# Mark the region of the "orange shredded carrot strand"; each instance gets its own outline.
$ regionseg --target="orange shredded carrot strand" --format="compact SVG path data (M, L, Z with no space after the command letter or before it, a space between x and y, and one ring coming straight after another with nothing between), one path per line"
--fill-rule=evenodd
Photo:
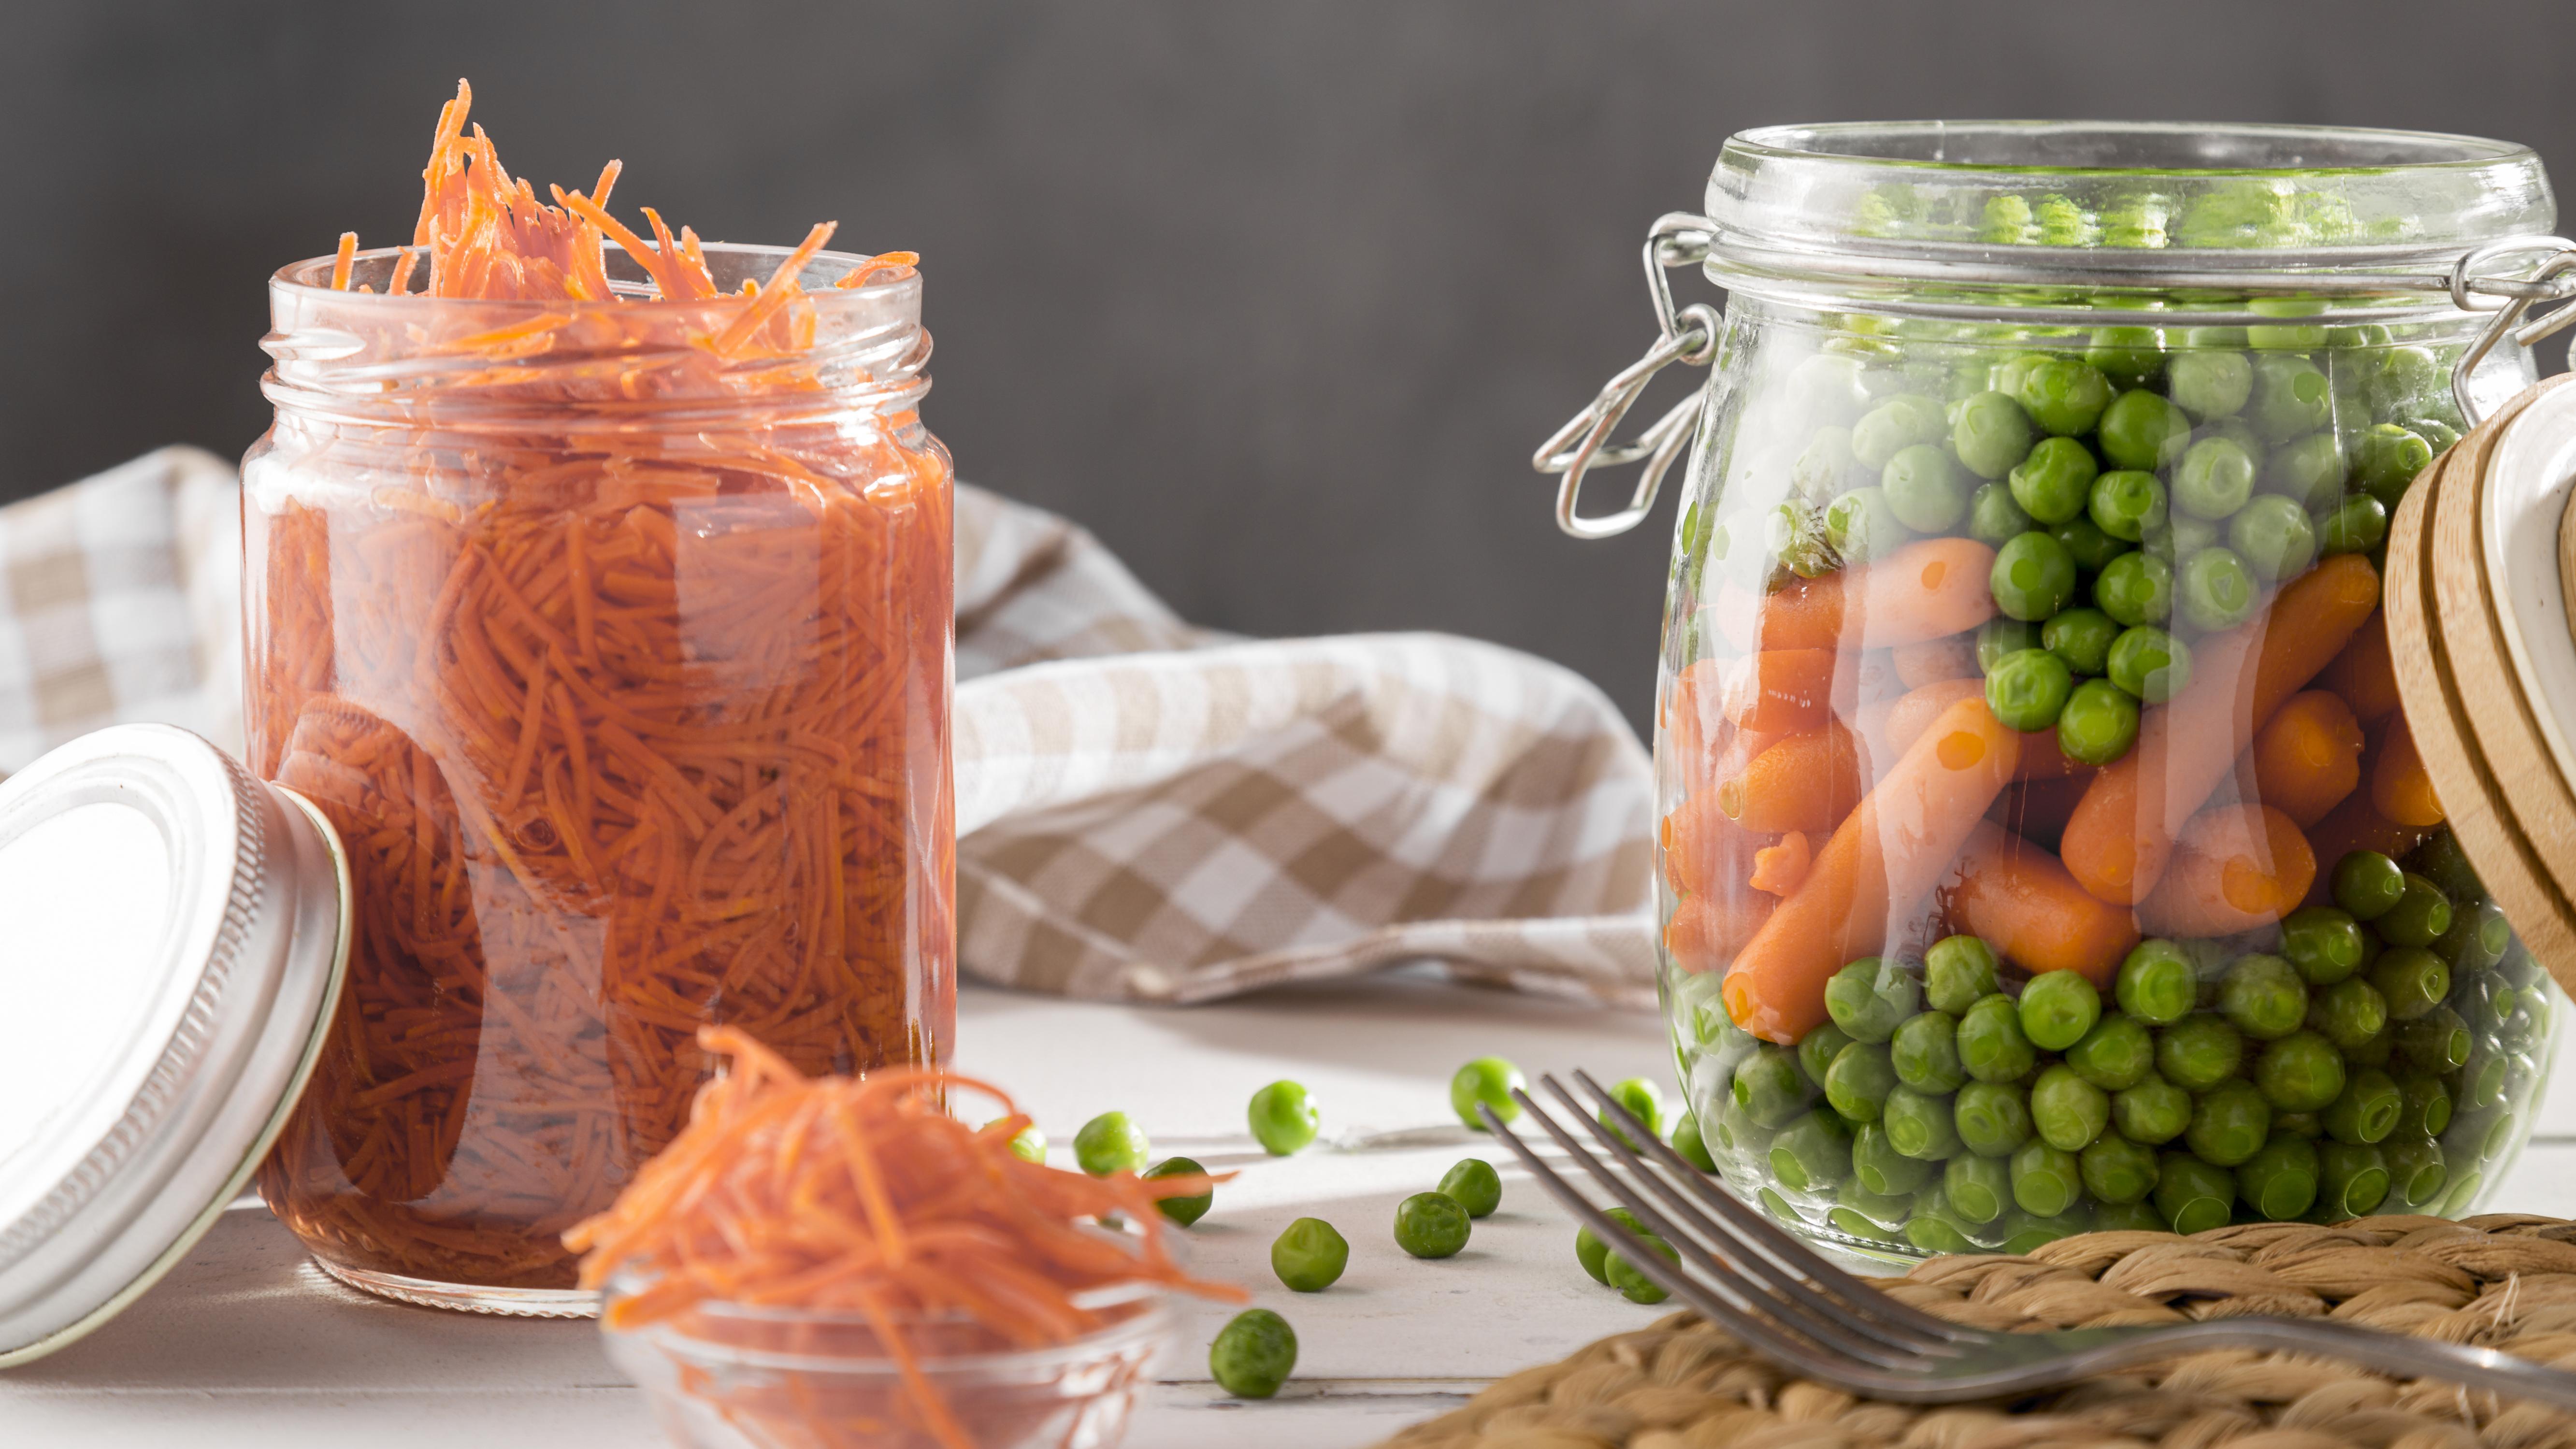
M336 251L329 285L333 291L348 291L359 237L354 231L341 233Z

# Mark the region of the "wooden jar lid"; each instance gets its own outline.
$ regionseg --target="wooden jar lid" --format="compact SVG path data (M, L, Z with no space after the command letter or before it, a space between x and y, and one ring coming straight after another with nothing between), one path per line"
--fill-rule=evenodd
M2576 391L2560 376L2524 391L2444 454L2411 486L2390 527L2383 604L2407 724L2459 844L2527 946L2563 987L2576 993L2576 750L2576 510Z

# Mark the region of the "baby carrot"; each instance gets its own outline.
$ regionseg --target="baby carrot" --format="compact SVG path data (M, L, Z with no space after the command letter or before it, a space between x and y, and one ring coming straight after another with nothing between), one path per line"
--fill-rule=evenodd
M2402 826L2425 828L2440 825L2446 816L2411 737L2411 730L2402 713L2389 718L2372 766L2371 795L2374 808L2382 816Z
M2009 781L2017 760L2021 736L1996 721L1981 699L1962 699L1943 712L1833 833L1802 881L1737 954L1723 987L1731 1018L1753 1034L1784 1044L1794 1042L1825 1019L1824 990L1827 979L1854 957L1874 954L1886 943L1891 919L1909 911L1939 883L1962 844Z
M1980 677L1942 679L1919 687L1883 706L1866 707L1858 713L1864 734L1883 759L1901 755L1944 710L1961 698L1983 698L1985 685ZM2015 778L2055 778L2085 773L2092 768L2063 753L2053 729L2025 732Z
M1786 649L1764 651L1730 663L1725 669L1722 700L1723 717L1743 729L1770 732L1810 731L1819 728L1830 715L1836 671L1841 657L1831 649Z
M2371 724L2398 710L2401 703L2383 611L2375 611L2319 677L2319 685L2343 697L2360 723Z
M2164 873L2178 830L2238 764L2236 742L2260 728L2342 650L2375 606L2379 582L2374 568L2359 554L2337 554L2281 589L2261 618L2198 645L2192 683L2164 707L2148 712L2131 753L2096 773L2061 842L2061 858L2080 883L2105 900L2124 905L2144 900Z
M1905 646L1973 630L1995 614L1989 584L1994 550L1970 538L1936 537L1910 542L1877 561L1794 583L1754 602L1732 586L1721 592L1716 612L1737 648L1767 650Z
M1981 672L1976 660L1973 634L1960 633L1892 649L1893 664L1899 679L1910 690L1943 680L1978 677Z
M2308 894L2307 905L2331 905L2330 881L2334 867L2346 854L2358 850L2371 850L2401 860L2433 834L2433 828L2401 825L2382 816L2374 806L2370 791L2357 789L2307 833L2318 875Z
M1778 903L1776 896L1750 890L1739 895L1719 894L1694 895L1681 901L1664 931L1665 950L1678 967L1697 974L1720 969L1765 925Z
M2315 825L2358 786L2364 735L2353 708L2339 695L2320 689L2295 694L2257 735L2250 751L2259 801L2278 808L2303 828Z
M1787 896L1804 879L1813 861L1807 833L1792 831L1783 835L1777 844L1757 850L1749 883L1755 890L1776 896Z
M1723 891L1732 883L1742 881L1751 868L1753 853L1762 842L1725 815L1716 790L1704 789L1686 797L1664 820L1660 832L1666 881L1677 895L1696 895Z
M1830 831L1857 802L1865 786L1857 743L1848 728L1830 719L1822 730L1786 736L1751 760L1739 775L1721 782L1717 790L1718 804L1740 827L1758 834Z
M2317 859L2309 842L2289 815L2265 805L2228 805L2205 810L2186 824L2163 878L2137 909L2139 924L2156 935L2175 937L2222 936L2272 923L2300 904L2317 877Z
M2098 899L2078 884L2056 856L1992 824L1981 822L1970 834L1942 902L1954 930L1979 937L2012 962L2033 975L2056 970L2077 970L2101 988L2110 986L2123 959L2140 937L2129 911Z

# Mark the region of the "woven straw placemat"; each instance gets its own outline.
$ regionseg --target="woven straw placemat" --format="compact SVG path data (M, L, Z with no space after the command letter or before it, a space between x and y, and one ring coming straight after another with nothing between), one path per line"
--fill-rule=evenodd
M2164 1449L2436 1449L2576 1445L2576 1415L2430 1380L2402 1381L2305 1355L2213 1351L2016 1400L1952 1406L1907 1406L1869 1401L1789 1374L1687 1312L1500 1380L1461 1408L1396 1435L1387 1449L2034 1449L2157 1445ZM2328 1316L2576 1368L2576 1222L2505 1213L2457 1222L2422 1216L2378 1216L2326 1226L2291 1223L2238 1224L2185 1238L2157 1232L2108 1232L2069 1237L2026 1255L1963 1255L1934 1258L1884 1285L1891 1295L1953 1322L2021 1332L2257 1314Z

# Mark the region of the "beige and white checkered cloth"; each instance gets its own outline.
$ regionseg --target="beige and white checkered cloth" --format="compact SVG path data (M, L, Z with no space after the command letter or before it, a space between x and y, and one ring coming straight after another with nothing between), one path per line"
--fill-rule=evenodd
M1180 621L1089 534L1052 516L964 486L957 491L957 747L961 967L998 984L1086 997L1198 1002L1269 984L1427 959L1459 978L1633 1006L1651 1002L1650 769L1644 750L1604 696L1576 674L1527 655L1457 637L1417 634L1245 642ZM0 511L7 605L0 613L0 771L15 770L69 737L116 721L181 723L238 752L241 748L238 490L232 468L206 452L174 447Z

